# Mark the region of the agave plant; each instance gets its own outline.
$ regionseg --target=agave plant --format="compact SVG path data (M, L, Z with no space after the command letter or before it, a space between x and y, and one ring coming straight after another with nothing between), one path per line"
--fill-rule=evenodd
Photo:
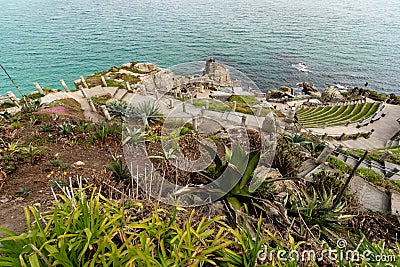
M255 174L260 158L260 151L255 151L248 153L239 145L236 145L232 152L229 148L226 148L226 164L224 164L215 152L211 148L207 147L206 148L212 157L214 157L214 163L216 167L214 169L215 174L212 176L224 176L229 179L224 179L223 184L219 184L219 189L224 191L228 188L228 192L224 197L233 209L233 211L238 211L247 206L266 213L270 206L274 204L264 198L261 198L257 188L253 188L255 181L263 181L260 183L272 183L279 180L292 179L290 178L282 178L268 179L266 182ZM214 180L207 174L201 173L204 175L210 180Z
M137 129L133 129L133 131L130 127L126 126L125 128L126 130L125 137L122 144L125 145L129 143L136 145L143 145L144 143L146 134L139 128Z
M130 172L127 166L123 164L122 158L118 158L109 163L108 170L111 171L114 178L117 182L122 182L126 183L130 178L131 177Z
M134 116L141 118L142 115L145 114L148 122L150 124L155 122L159 120L162 115L158 106L150 101L145 101L138 106L133 108L132 112Z
M110 109L109 111L110 115L116 117L124 117L127 110L127 106L126 102L120 100L114 99L109 99L108 101L107 99L106 106Z
M289 213L295 216L300 216L306 225L306 227L310 229L312 234L316 236L322 235L329 238L336 237L343 229L342 223L352 218L354 215L345 215L345 203L339 203L339 205L334 206L335 199L331 189L328 193L323 186L322 188L322 192L318 192L314 187L311 195L303 189L299 190L292 194L290 200L291 205Z

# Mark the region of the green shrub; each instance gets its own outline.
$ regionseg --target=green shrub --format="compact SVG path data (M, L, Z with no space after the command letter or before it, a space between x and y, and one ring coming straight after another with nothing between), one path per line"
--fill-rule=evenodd
M22 128L21 127L21 124L17 122L14 122L10 124L10 128L13 130Z
M52 132L54 129L53 125L51 125L53 124L49 122L43 125L42 126L40 130L42 132Z
M76 131L79 133L87 133L91 131L94 127L94 124L90 122L82 121L79 123L78 124L76 128Z
M134 216L143 205L136 202L131 202L121 205L104 197L94 188L71 189L67 191L63 190L64 194L59 196L60 201L48 212L42 213L39 204L25 208L28 232L20 235L6 229L0 229L8 237L0 238L1 245L0 250L0 266L93 266L170 266L177 264L181 266L196 265L203 266L207 263L215 265L217 259L216 252L230 245L234 242L226 238L229 233L225 229L220 216L210 219L203 218L199 223L193 225L194 209L189 218L181 222L177 221L177 207L171 212L156 207L153 213L147 218L140 220ZM220 230L216 229L215 225L220 225ZM31 224L31 215L34 220Z
M106 94L108 95L100 96L95 96L91 97L92 100L95 104L100 105L106 105L106 103L110 98L111 100L111 94Z
M1 104L0 105L0 109L5 109L9 108L17 106L16 105L16 104L12 102L5 102Z
M127 110L127 105L125 101L123 101L115 99L110 99L105 102L106 106L110 109L109 112L111 116L120 117L124 117Z
M130 182L131 175L127 165L123 164L122 158L118 158L109 163L109 165L107 169L112 172L112 175L114 179L118 182L122 182L126 183L126 184Z
M61 165L61 164L60 160L56 159L49 162L55 167L60 167Z

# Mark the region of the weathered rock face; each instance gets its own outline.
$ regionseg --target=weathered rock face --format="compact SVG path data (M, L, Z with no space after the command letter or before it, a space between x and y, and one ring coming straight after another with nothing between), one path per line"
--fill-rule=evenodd
M158 70L158 67L155 65L151 63L137 63L132 67L140 72L147 73Z
M293 88L286 86L281 86L280 89L280 91L282 91L291 95L294 95L294 88Z
M268 98L272 98L274 99L287 97L288 98L293 98L295 97L291 94L280 90L269 90L267 93L266 97Z
M343 97L339 91L332 87L327 87L322 94L321 98L322 98L323 101L329 102L334 101L338 101L342 99L343 99Z
M388 96L388 100L387 103L392 104L399 105L400 103L400 97L398 97L394 94L392 93Z
M229 73L225 67L221 64L220 63L216 63L214 58L210 58L210 59L206 64L205 69L203 72L203 76L209 77L209 78L213 80L221 86L233 86L233 84Z
M179 86L184 86L186 84L190 82L190 77L184 76L176 76L173 78L174 84L174 86L181 87Z
M174 85L174 79L175 75L173 74L171 70L165 69L151 75L144 81L143 80L143 85L145 88L147 92L153 92L156 90L166 92L172 89Z
M304 93L308 95L315 95L315 93L319 93L317 89L316 89L311 85L305 82L299 84L299 87L303 88L302 91Z

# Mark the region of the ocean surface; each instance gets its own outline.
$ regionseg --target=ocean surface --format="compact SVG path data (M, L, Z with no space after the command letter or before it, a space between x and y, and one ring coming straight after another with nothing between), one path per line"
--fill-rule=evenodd
M96 1L82 0L0 0L0 61L18 85L26 92L34 91L33 82L39 82L42 87L61 88L59 80L64 79L71 88L75 79L131 61L151 62L165 68L186 62L204 60L212 56L220 61L236 68L250 77L262 91L283 85L294 86L299 82L309 82L321 90L327 85L338 84L353 86L363 86L367 81L369 88L388 93L400 93L400 0L305 0L301 1L285 0L204 0L200 1L188 0L100 0ZM0 94L4 95L7 90L16 90L0 68Z

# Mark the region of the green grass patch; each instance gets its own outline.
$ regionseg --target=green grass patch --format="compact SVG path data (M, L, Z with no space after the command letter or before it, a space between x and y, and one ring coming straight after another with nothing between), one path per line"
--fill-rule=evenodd
M1 104L0 105L0 109L5 109L9 108L17 106L16 105L16 104L12 102L5 102Z
M231 110L232 108L228 105L218 100L214 100L216 99L209 101L209 110L220 112L227 112ZM195 100L193 103L194 106L200 108L206 105L206 101L208 100Z
M380 174L373 170L372 169L359 167L356 172L356 174L368 181L372 183L377 185L384 186L384 180L383 175Z
M110 79L108 80L106 80L107 86L110 87L116 87L120 89L126 89L125 84L114 81L116 80Z
M105 105L107 101L108 100L112 98L111 94L106 94L108 95L100 96L95 96L91 97L92 101L96 104L101 105Z
M337 168L342 171L343 171L347 172L351 170L351 166L347 164L335 157L331 156L330 155L326 161L332 164Z
M237 95L233 95L229 97L228 100L230 102L236 101L237 103L249 105L249 106L256 105L260 103L260 101L256 99L256 97L248 95L242 96Z

